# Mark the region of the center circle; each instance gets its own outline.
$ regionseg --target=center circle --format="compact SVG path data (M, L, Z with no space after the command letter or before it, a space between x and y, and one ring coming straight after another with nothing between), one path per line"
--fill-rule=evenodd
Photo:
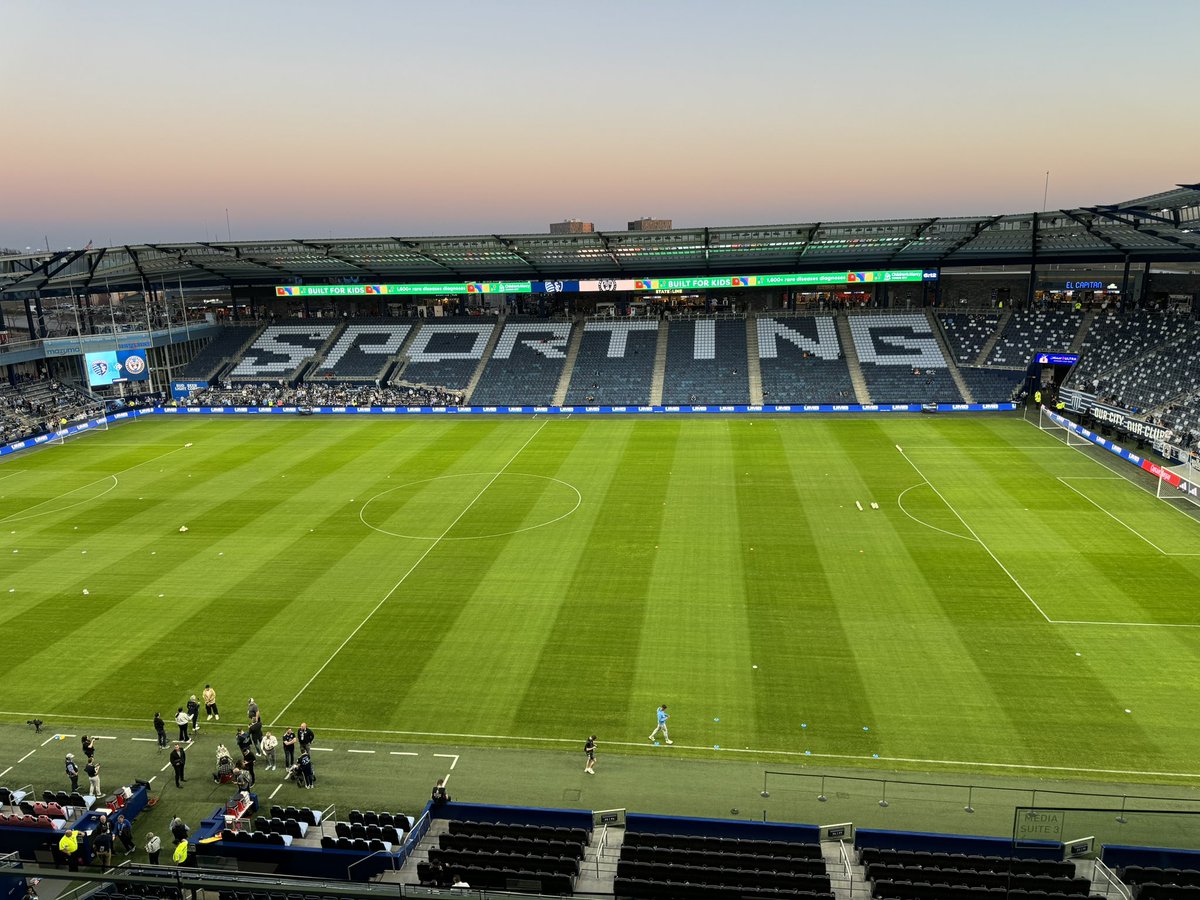
M579 490L566 481L543 475L486 472L445 475L405 483L378 493L365 502L359 512L360 519L369 529L398 538L437 541L465 541L513 535L554 524L572 515L582 503ZM448 536L451 529L470 532L461 536Z

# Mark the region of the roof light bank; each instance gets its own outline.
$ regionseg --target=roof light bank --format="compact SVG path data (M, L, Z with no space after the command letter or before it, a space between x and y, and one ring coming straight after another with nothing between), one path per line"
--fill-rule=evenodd
M936 270L855 271L772 275L714 276L671 278L474 282L434 284L358 284L275 286L276 297L457 295L464 294L601 293L618 291L645 292L676 290L696 290L882 283L916 283L938 279Z

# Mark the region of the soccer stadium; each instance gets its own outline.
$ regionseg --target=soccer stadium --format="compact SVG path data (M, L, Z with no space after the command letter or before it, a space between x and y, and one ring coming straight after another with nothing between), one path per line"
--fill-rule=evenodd
M1048 119L1035 94L1013 89L1041 117L1029 140L989 129L1025 117L999 100L993 75L931 65L939 78L920 82L822 48L843 81L821 85L788 54L726 46L734 104L718 79L688 88L669 36L733 45L732 27L812 26L869 40L949 27L914 9L891 32L815 6L750 2L738 8L664 4L569 12L521 2L509 9L294 6L286 16L216 3L203 24L163 10L169 42L128 8L122 22L9 12L21 45L0 67L39 69L51 33L62 58L40 95L22 86L10 107L15 149L0 255L0 900L304 900L393 897L576 897L615 900L1198 900L1200 889L1200 269L1200 185L1187 170L1161 177L1168 139L1132 154L1113 121ZM1036 203L1000 189L1007 158L1070 138L1070 202L1053 202L1051 172L1037 171ZM199 240L174 220L182 183L233 205ZM1135 71L1090 70L1152 111L1179 110ZM598 221L532 219L517 197L595 203ZM1098 108L1039 45L1037 90ZM758 170L802 172L806 195L759 184L743 206L724 205ZM872 115L887 175L868 182L859 112ZM358 53L385 25L409 28L393 60ZM619 182L680 211L674 219L635 215ZM116 240L50 239L41 229L93 228L91 203ZM712 113L701 128L665 129L645 113ZM672 191L670 173L699 159L711 180ZM81 104L69 57L92 61L96 87ZM913 98L923 111L967 98L955 115L889 118ZM145 132L96 139L124 112L137 113ZM954 128L966 134L981 167L957 169ZM544 30L532 62L513 50L532 24ZM1036 8L1046 34L1065 35L1062 10ZM853 100L853 128L830 113L824 97ZM1000 42L1017 34L1001 15L977 26ZM603 93L585 81L587 63L610 65ZM1088 168L1109 150L1124 174ZM974 52L946 45L947 58L975 67ZM748 124L778 110L778 135ZM274 68L252 68L265 41ZM638 34L637 52L608 39ZM490 105L521 127L497 127Z

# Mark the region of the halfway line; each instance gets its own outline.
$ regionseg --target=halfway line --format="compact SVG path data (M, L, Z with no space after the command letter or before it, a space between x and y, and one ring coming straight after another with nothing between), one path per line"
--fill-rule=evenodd
M491 486L517 458L547 424L550 420L546 419L512 456L492 477L446 528L417 559L359 624L335 650L298 692L279 712L270 726L274 728L288 710L344 648L383 606L425 559L442 541Z

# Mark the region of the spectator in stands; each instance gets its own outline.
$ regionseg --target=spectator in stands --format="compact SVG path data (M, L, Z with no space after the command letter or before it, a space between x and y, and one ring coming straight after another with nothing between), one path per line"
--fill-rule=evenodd
M297 740L295 732L289 725L282 736L282 742L284 750L285 762L285 768L290 768L295 763L295 752Z
M451 887L458 888L469 888L470 886L461 873L455 873Z
M79 772L79 768L72 753L67 753L65 759L65 772L71 783L71 792L78 792Z
M100 767L94 758L89 758L84 768L84 772L88 776L89 782L89 792L92 796L99 797L101 794L101 788L99 775Z
M210 684L206 684L202 694L204 704L206 712L206 719L209 720L215 719L219 721L220 717L217 702L216 692Z
M266 759L266 767L269 771L277 769L276 758L276 749L278 745L278 740L269 730L263 737L261 746Z
M302 722L296 736L301 753L307 753L315 738L314 732L308 727L306 722Z
M159 712L155 712L153 721L157 739L158 746L160 750L166 748L168 741L166 733L165 723Z
M170 755L169 760L174 772L175 781L177 788L181 787L183 782L186 782L185 772L186 762L186 750L180 743L176 743Z
M178 739L183 742L189 741L189 732L190 718L181 705L178 709L175 721L179 730L179 734Z

